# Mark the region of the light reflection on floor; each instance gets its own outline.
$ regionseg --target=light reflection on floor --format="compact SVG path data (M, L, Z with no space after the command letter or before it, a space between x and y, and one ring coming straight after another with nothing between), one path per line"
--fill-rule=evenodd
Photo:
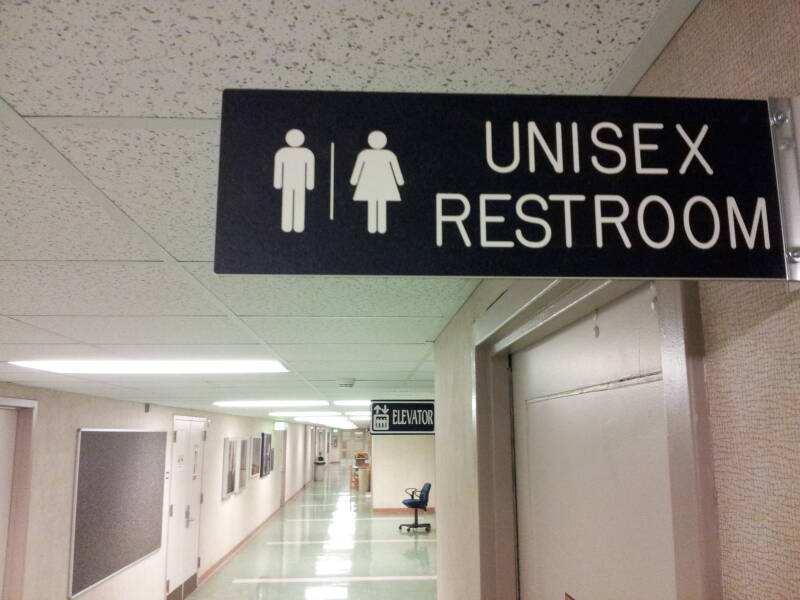
M398 524L410 521L408 515L393 517L373 514L371 495L348 491L348 471L346 465L329 465L324 481L312 483L280 511L262 531L205 583L189 596L190 600L434 600L436 596L436 531L434 515L424 515L421 520L434 524L432 533L399 533ZM420 481L408 485L421 485Z

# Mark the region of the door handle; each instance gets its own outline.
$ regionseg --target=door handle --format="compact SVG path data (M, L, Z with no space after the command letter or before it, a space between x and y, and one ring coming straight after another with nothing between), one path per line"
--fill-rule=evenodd
M186 528L188 528L191 522L195 521L197 519L191 518L191 505L187 505L186 508L185 512Z

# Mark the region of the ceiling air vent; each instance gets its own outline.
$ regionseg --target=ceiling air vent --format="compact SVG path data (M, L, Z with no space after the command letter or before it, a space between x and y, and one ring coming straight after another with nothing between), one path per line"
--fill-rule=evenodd
M350 388L354 387L355 382L355 378L337 378L337 386L341 388Z

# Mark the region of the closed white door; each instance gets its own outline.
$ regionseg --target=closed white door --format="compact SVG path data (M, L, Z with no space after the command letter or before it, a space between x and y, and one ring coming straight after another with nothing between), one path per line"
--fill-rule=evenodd
M198 572L199 546L199 522L202 487L203 442L206 425L205 420L187 419L176 417L174 423L175 434L173 440L170 497L170 514L168 533L168 553L167 576L170 593L193 577Z
M677 600L666 422L661 374L660 332L652 288L646 285L512 357L514 406L520 582L522 600L550 600L569 596L578 600L646 598L653 600Z
M3 587L7 551L9 518L10 514L16 432L17 416L17 410L0 408L0 593Z

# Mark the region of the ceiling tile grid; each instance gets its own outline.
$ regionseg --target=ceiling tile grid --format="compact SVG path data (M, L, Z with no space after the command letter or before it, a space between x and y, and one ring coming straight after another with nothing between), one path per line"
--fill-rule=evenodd
M220 309L207 299L203 298L187 279L178 277L176 272L177 266L163 263L101 262L0 262L0 281L14 282L14 285L0 286L0 315L13 316L91 315L144 315L149 316L182 315L211 316L221 314Z
M263 2L259 0L189 3L153 0L130 2L60 0L45 2L5 2L0 5L0 93L23 115L76 115L198 117L217 116L222 88L259 88L531 93L599 93L646 31L664 0L574 0L502 1L494 2L407 0L403 2L356 0Z
M333 343L379 343L392 344L413 343L421 341L434 341L446 321L443 317L434 316L424 317L394 317L390 316L356 317L339 316L325 317L310 316L292 317L243 317L244 322L256 333L274 344L295 343L299 344L316 343L320 344Z
M0 224L0 256L4 260L146 260L157 259L158 254L137 241L121 227L101 208L91 203L61 175L53 170L19 135L13 132L0 121Z
M214 254L214 231L216 211L216 188L219 130L197 131L178 129L154 131L134 128L114 129L81 127L63 128L43 127L38 130L102 191L178 261L212 261Z
M67 344L74 343L75 340L64 337L49 331L44 330L36 326L29 324L7 317L0 317L0 343L5 344Z
M171 344L177 345L228 344L246 344L256 342L254 338L232 322L228 317L202 316L85 316L73 315L71 316L38 316L18 317L19 321L89 344L109 344L148 345Z
M11 283L0 287L0 361L53 358L282 359L292 373L231 376L65 376L0 364L0 379L115 398L213 410L212 401L230 399L368 399L433 397L432 342L480 281L450 278L241 276L213 274L213 253L220 99L222 88L255 88L510 93L601 93L669 0L554 0L475 2L468 0L334 0L319 2L236 0L217 2L6 0L0 4L0 281ZM30 117L27 129L4 124L3 109L25 125L19 115ZM339 377L355 377L354 388L338 387ZM265 411L219 409L256 416Z
M472 292L479 281L449 278L282 276L216 275L211 263L188 264L188 269L209 289L237 314L244 317L255 316L333 316L450 317Z

